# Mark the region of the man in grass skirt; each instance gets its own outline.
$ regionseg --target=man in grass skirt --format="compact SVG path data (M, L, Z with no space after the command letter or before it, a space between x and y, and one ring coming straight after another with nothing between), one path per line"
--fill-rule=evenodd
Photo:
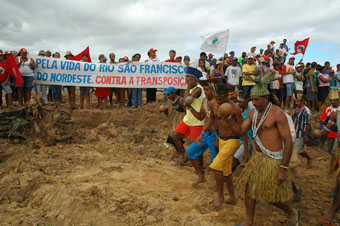
M254 217L256 201L264 202L268 202L282 210L289 215L289 225L299 225L301 212L294 209L288 202L292 199L294 194L292 190L292 176L288 167L292 152L293 143L289 127L286 116L282 109L277 106L272 104L270 100L270 94L268 89L262 85L274 80L274 75L272 73L268 73L260 79L246 78L251 80L257 84L252 89L250 95L255 109L249 112L247 119L240 125L231 122L234 131L238 131L238 135L242 136L252 127L253 133L256 144L256 150L253 157L249 161L244 169L238 178L236 190L245 192L245 202L247 218L241 225L246 226L250 226L254 224Z

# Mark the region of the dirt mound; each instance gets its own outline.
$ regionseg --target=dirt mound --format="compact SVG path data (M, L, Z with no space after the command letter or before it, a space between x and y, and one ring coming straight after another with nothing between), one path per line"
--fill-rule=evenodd
M24 138L15 144L5 139L0 139L0 217L3 225L140 225L190 225L194 226L223 225L231 225L242 222L245 216L245 211L242 193L236 206L223 205L218 211L211 204L216 194L209 189L214 183L213 173L209 170L209 152L205 153L206 182L193 189L190 185L196 177L191 166L176 167L173 155L174 151L171 146L167 148L163 145L168 134L167 116L158 113L161 96L158 103L146 105L136 109L126 108L107 110L76 110L72 112L64 108L59 111L52 110L52 106L39 106L38 114L31 114L27 119L29 123L22 132ZM318 148L308 148L307 150L314 159L314 168L306 170L303 160L297 171L296 183L303 189L301 202L292 204L303 211L302 222L306 225L316 225L316 218L330 208L331 199L326 196L334 185L327 176L329 155L324 152L317 152ZM256 225L285 225L288 217L269 204L259 203L256 212ZM240 172L235 172L235 181Z

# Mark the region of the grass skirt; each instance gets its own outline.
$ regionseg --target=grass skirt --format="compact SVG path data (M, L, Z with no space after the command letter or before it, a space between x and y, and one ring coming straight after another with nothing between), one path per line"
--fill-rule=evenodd
M256 152L254 156L248 162L237 180L236 187L238 191L243 192L247 190L247 194L252 198L259 201L264 202L271 202L276 203L289 201L293 199L292 182L292 178L290 170L287 170L286 175L286 180L282 184L278 185L275 183L277 174L280 168L281 160L273 159L267 156L261 152Z

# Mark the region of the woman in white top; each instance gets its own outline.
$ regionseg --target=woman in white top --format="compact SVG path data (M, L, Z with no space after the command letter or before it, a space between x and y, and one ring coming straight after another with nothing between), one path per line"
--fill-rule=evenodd
M31 93L34 77L34 70L36 66L34 61L33 59L28 57L28 52L25 48L21 48L20 51L20 56L16 57L16 62L18 66L21 75L23 79L24 83L19 86L18 87L18 93L19 105L22 106L24 102L25 104L30 102L31 97Z
M196 68L202 72L202 77L199 79L203 80L206 80L210 78L209 74L209 70L205 67L205 60L200 59L198 63L198 68Z

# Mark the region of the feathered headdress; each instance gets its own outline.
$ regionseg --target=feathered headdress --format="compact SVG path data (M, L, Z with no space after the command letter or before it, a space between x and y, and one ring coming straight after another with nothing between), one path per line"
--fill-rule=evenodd
M245 76L244 80L250 81L255 83L255 85L252 89L250 95L251 96L267 96L270 94L268 89L264 86L263 87L263 83L267 83L275 80L275 76L274 73L270 72L268 72L261 78L255 77L257 78L253 78L249 76Z

